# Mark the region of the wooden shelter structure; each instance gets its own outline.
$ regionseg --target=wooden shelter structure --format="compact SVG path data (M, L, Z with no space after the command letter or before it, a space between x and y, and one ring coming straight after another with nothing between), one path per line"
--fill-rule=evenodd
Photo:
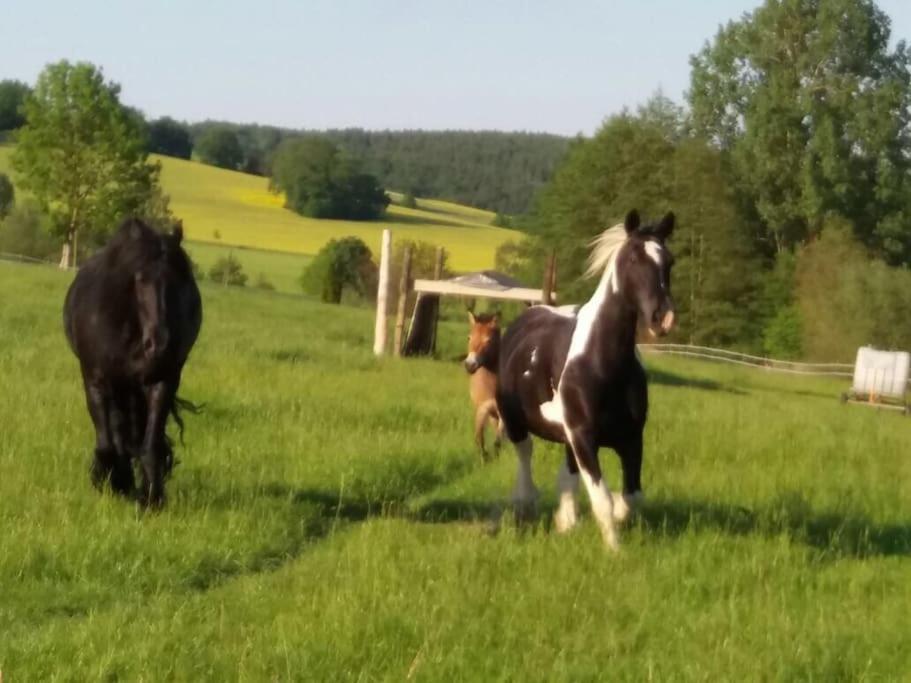
M555 259L552 255L548 262L541 289L528 288L507 275L490 270L465 274L446 280L441 279L444 252L441 247L437 252L434 279L411 279L411 249L405 249L399 286L397 312L394 332L393 355L431 355L435 352L439 314L440 296L456 296L468 299L486 299L525 302L530 305L539 303L552 304L556 301L555 289L556 279ZM381 256L374 349L376 355L381 356L386 353L386 323L391 253L391 233L384 229ZM406 336L405 323L408 300L413 292L416 296L410 327Z

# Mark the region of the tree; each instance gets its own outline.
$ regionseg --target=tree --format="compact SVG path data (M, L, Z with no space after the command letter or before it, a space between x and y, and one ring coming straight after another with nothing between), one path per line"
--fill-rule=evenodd
M0 219L4 218L8 215L14 204L15 198L15 191L12 183L7 175L0 173Z
M49 228L49 217L42 211L40 206L33 200L26 199L16 205L0 224L0 252L44 260L50 259L60 247L51 235Z
M226 286L246 286L248 277L243 271L242 265L230 251L227 256L219 258L211 268L208 275L212 281Z
M374 176L360 172L356 164L343 156L334 144L323 138L312 136L286 140L277 150L272 166L271 189L286 193L286 206L301 214L316 218L329 218L359 220L370 220L380 216L390 200Z
M195 149L201 161L205 163L232 170L238 169L244 159L243 153L236 132L228 126L221 125L208 128L200 135L195 145Z
M136 215L162 220L168 216L167 200L158 187L159 165L148 162L143 134L136 117L119 102L119 84L104 81L103 73L91 64L62 61L45 67L24 107L26 123L20 130L12 161L20 187L30 192L50 216L53 230L63 241L61 267L74 266L80 238L85 236L90 244L99 243L125 216Z
M25 123L25 118L22 111L22 107L31 89L24 83L13 80L2 80L0 84L0 131L4 131L17 129Z
M588 298L597 283L583 278L591 239L620 220L633 207L646 216L658 216L671 209L677 214L677 226L670 246L676 258L672 284L679 320L676 336L690 342L756 348L763 320L758 316L759 275L763 264L753 253L749 223L743 216L728 181L721 153L697 139L680 139L677 125L667 125L669 118L651 116L655 108L642 108L638 116L624 114L608 119L592 139L576 141L551 183L541 195L529 226L533 234L531 242L499 251L497 264L530 281L540 281L546 255L555 252L558 266L558 292L562 301L580 301ZM522 257L532 259L533 267L522 266Z
M693 129L727 151L738 188L764 223L767 242L777 252L799 245L820 231L825 216L836 212L849 220L858 238L893 263L911 263L911 51L903 40L889 50L889 18L869 0L768 0L759 9L720 29L714 40L692 59L690 101Z
M193 148L192 139L188 128L182 124L169 117L162 117L148 124L148 152L155 153L185 159L190 159Z
M324 246L304 271L301 277L301 284L305 292L320 297L323 302L340 304L345 287L352 287L360 297L367 297L373 287L376 273L376 268L372 261L371 252L364 242L356 237L348 237L338 240L332 240Z

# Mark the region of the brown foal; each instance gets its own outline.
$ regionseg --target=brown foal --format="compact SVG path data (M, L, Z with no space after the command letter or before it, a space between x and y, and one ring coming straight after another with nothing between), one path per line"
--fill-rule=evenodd
M496 400L497 370L500 339L499 314L483 314L475 315L469 311L470 332L468 340L468 354L463 364L470 375L470 396L475 409L475 441L482 457L485 461L489 458L485 443L485 428L489 422L495 432L494 445L494 453L499 454L502 431L502 424Z

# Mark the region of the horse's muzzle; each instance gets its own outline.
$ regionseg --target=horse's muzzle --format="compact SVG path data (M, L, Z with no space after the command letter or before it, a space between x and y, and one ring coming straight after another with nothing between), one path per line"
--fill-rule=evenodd
M160 330L148 335L144 335L142 343L143 354L147 360L152 360L158 357L164 350L167 346L169 341L169 336L166 331Z
M672 306L661 312L660 310L656 312L649 326L649 332L655 337L667 335L673 328L675 323L675 312Z
M470 374L472 374L478 370L480 366L480 364L476 355L477 354L472 353L467 356L463 364L466 370Z

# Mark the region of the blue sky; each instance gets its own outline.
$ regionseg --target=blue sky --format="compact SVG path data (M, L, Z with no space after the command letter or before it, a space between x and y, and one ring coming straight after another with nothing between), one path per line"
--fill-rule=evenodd
M423 0L296 2L292 0L145 0L1 0L3 21L0 25L0 77L33 81L45 63L64 58L102 64L107 77L122 83L124 101L153 116L168 115L191 121L213 118L307 128L331 127L531 130L568 134L593 132L605 116L643 101L658 88L680 100L688 82L688 58L725 22L753 8L759 0L491 1L468 2ZM911 39L911 0L882 0L877 4L893 18L893 37Z

